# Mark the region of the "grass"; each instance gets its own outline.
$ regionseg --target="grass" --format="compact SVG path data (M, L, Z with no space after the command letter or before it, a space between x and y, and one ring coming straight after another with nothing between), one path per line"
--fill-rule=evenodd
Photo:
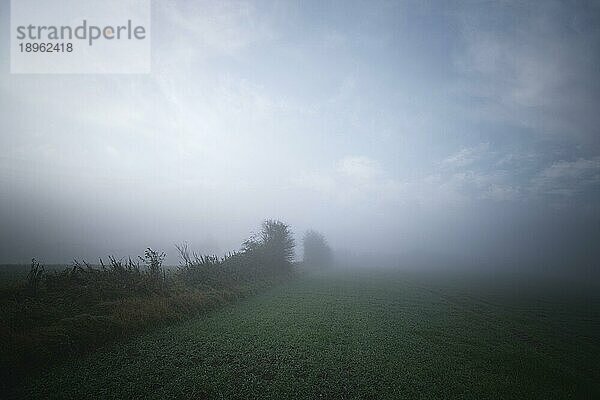
M146 285L147 276L141 275L132 279L113 279L112 273L100 271L76 279L64 272L48 276L42 287L33 293L28 285L19 285L18 281L7 284L0 293L0 316L4 324L0 327L0 338L4 349L0 355L0 390L8 390L30 375L46 370L64 358L70 356L78 356L111 342L122 340L149 329L190 318L266 289L275 283L287 278L283 275L264 275L229 281L222 279L209 285L188 284L178 273L165 274L166 280L159 285ZM206 270L203 275L212 276ZM55 281L56 287L49 285Z
M121 341L145 330L188 318L224 305L294 276L293 256L295 243L288 225L276 220L265 220L261 226L260 233L252 236L243 242L241 250L222 257L190 253L186 244L178 246L182 263L179 268L167 270L162 264L167 254L148 248L138 259L108 257L108 264L99 259L100 266L74 260L69 268L46 267L33 259L28 273L16 266L6 266L1 276L6 279L0 286L0 343L4 349L0 353L0 394L11 391L32 376L46 371L66 357L78 356L112 342Z
M51 372L29 380L19 394L29 398L196 398L333 399L440 398L504 399L540 398L600 398L600 369L596 363L600 354L600 303L597 298L576 292L560 295L553 287L507 284L478 279L469 282L396 272L369 271L325 274L295 281L189 321L161 328L125 343L119 343L84 357L76 357Z

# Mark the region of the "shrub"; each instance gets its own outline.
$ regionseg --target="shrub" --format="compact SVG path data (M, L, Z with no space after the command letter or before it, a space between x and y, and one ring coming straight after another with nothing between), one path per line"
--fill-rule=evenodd
M163 291L165 288L166 278L166 274L162 267L163 262L166 256L165 252L160 252L147 248L144 253L144 257L139 257L141 261L145 264L147 275L148 286L155 291Z
M27 281L26 286L29 293L34 296L37 296L44 274L44 267L34 258L32 262L30 271L27 276Z
M295 242L290 229L288 225L276 220L267 220L263 222L260 237L259 246L263 253L264 261L267 266L278 269L289 267L294 257Z
M190 253L187 243L175 246L179 252L180 264L180 274L188 284L198 284L216 287L222 287L236 282L261 279L265 277L284 272L289 272L294 255L294 249L295 243L289 226L279 221L267 220L262 224L260 233L253 235L242 243L242 249L238 252L230 253L223 257L212 255L199 255L195 252Z
M332 252L324 236L318 232L313 230L309 230L304 234L303 241L304 255L303 260L305 265L313 267L329 267L332 263Z

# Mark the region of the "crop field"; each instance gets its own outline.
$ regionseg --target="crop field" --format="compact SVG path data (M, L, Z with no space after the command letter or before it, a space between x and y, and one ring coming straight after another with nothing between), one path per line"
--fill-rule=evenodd
M31 398L190 398L343 399L430 398L513 399L600 398L600 301L587 293L558 291L551 286L527 284L501 283L488 279L431 276L389 271L346 271L307 276L188 321L164 327L122 343L113 344L88 355L64 362L49 373L30 378L21 389L20 396Z

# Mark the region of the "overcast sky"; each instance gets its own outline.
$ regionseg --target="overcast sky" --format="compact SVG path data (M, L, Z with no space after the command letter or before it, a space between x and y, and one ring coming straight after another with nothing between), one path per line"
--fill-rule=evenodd
M298 236L309 227L322 231L335 249L396 253L420 251L476 257L502 263L554 263L568 268L597 266L600 237L600 4L596 2L390 2L304 1L292 2L154 1L152 13L152 73L147 75L10 75L9 70L9 0L1 0L0 81L0 262L21 262L36 257L46 262L68 261L75 257L95 260L98 256L139 254L149 245L174 255L174 244L184 241L200 251L223 253L234 249L266 218L278 218L291 224Z

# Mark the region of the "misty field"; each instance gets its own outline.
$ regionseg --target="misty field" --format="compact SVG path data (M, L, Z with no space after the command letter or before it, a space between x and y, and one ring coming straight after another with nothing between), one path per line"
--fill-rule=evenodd
M445 274L421 274L387 271L345 271L308 276L188 321L160 328L126 342L110 345L98 351L62 364L51 372L28 380L19 394L34 398L271 398L339 399L344 398L476 398L598 398L600 394L600 369L597 362L600 356L600 301L576 289L569 292L547 285L513 282Z

